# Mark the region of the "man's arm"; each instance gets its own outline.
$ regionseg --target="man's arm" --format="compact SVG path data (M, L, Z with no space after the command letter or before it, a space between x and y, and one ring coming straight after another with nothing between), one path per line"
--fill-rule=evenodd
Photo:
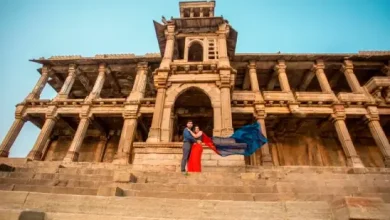
M186 127L183 133L184 139L191 140L189 141L196 142L195 138L192 136L187 128Z

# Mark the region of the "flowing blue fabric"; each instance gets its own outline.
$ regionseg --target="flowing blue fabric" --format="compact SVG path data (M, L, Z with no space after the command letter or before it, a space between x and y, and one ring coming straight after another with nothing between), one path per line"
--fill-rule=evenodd
M257 122L252 124L244 126L234 132L232 136L228 137L213 137L212 139L214 144L216 148L217 153L223 157L231 155L241 155L248 156L252 155L255 151L268 142L267 138L262 134L261 129L261 125Z

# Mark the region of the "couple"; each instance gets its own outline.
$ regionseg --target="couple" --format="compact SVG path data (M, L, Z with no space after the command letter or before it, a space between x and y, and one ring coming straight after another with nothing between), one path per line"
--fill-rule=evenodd
M256 122L252 124L241 127L243 128L238 129L229 137L214 137L210 138L200 130L198 126L195 127L195 132L192 132L193 122L189 120L183 132L183 156L181 164L181 171L186 174L186 164L187 166L188 172L201 172L201 158L203 150L202 142L203 143L210 148L217 154L221 156L237 155L250 156L258 149L267 142L267 140L261 131L260 123Z
M195 126L195 128L194 132L191 130L193 126L193 122L191 120L187 121L186 127L183 132L183 156L181 164L181 170L182 172L186 172L186 164L188 172L200 172L201 170L201 158L203 150L202 142L203 136L205 136L198 126Z

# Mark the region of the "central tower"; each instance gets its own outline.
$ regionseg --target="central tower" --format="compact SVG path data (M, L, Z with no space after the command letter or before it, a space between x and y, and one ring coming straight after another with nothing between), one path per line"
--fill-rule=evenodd
M237 38L237 33L223 17L214 16L216 1L191 1L189 2L180 2L180 18L162 19L162 25L154 20L154 24L162 58L161 64L154 73L154 83L157 90L156 104L151 127L147 142L168 142L172 141L178 115L183 114L192 115L191 109L181 108L174 108L177 97L189 89L199 89L208 96L211 102L213 119L212 136L230 136L233 132L231 106L231 98L236 72L230 65L230 60L234 57ZM201 115L202 109L197 112ZM191 101L196 103L196 98ZM203 110L206 116L208 114Z

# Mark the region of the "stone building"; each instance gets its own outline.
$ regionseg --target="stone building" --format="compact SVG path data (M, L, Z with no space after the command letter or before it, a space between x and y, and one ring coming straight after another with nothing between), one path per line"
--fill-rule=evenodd
M354 54L235 54L238 32L222 17L214 15L215 1L205 2L180 2L180 18L163 19L162 24L154 22L160 53L137 56L133 54L103 54L92 57L72 56L58 56L30 60L43 65L39 70L40 78L31 92L16 108L15 119L0 147L0 157L7 157L11 148L26 120L42 129L27 157L31 160L79 162L101 162L119 164L129 164L178 165L181 155L181 133L187 119L191 119L210 136L230 136L235 129L258 120L270 142L249 158L237 157L220 158L206 151L203 160L205 166L235 166L239 165L274 166L295 165L357 167L390 167L390 147L388 139L390 132L390 52L361 52ZM58 93L52 100L39 99L44 86L50 86Z

